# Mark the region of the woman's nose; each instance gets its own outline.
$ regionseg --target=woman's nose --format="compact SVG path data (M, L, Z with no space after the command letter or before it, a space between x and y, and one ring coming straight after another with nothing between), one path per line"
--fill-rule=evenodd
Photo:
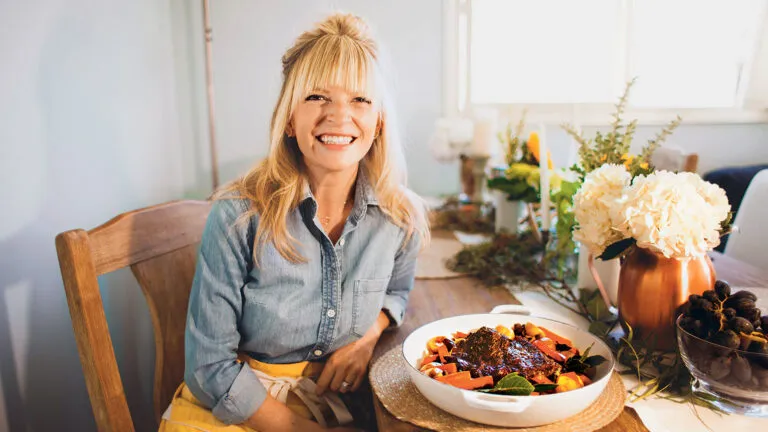
M327 119L333 122L339 123L343 123L351 120L351 115L352 111L350 106L351 105L343 101L335 101L327 105Z

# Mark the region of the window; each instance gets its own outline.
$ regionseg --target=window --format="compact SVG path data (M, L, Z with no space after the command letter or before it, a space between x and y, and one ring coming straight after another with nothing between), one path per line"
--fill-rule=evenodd
M534 111L573 110L575 105L587 110L613 105L629 79L637 78L630 100L630 108L641 110L697 110L744 111L746 101L755 99L754 92L766 88L768 71L760 69L760 57L768 56L768 0L448 0L455 5L447 8L448 28L455 28L457 35L447 41L455 43L445 52L456 61L445 65L458 71L447 75L456 95L450 102L454 111L477 105L523 106Z

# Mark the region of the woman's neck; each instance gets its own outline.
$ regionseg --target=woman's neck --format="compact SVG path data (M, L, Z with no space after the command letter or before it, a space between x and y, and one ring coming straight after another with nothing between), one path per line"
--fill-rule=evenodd
M309 172L308 179L310 188L320 208L330 208L343 207L346 202L352 199L352 193L357 177L358 169L356 166L354 169L346 171L317 173Z

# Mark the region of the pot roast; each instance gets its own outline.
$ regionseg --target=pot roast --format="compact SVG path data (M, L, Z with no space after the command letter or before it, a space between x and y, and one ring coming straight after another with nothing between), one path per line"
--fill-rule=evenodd
M550 376L559 371L562 367L523 337L517 336L513 339L507 337L488 327L483 327L471 333L464 339L459 341L451 352L451 356L456 358L459 370L468 370L473 377L484 376L492 376L496 382L508 374L514 372L528 379L538 376Z

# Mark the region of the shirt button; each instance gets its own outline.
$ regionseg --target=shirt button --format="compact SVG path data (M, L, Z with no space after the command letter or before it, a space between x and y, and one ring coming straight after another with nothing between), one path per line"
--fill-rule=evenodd
M334 318L336 315L336 314L335 310L331 309L330 308L327 312L327 316L330 318Z
M346 240L342 238L342 239L339 240L339 244L340 246L344 246L345 241Z
M323 353L322 351L318 349L313 352L314 355L318 357L322 355Z

